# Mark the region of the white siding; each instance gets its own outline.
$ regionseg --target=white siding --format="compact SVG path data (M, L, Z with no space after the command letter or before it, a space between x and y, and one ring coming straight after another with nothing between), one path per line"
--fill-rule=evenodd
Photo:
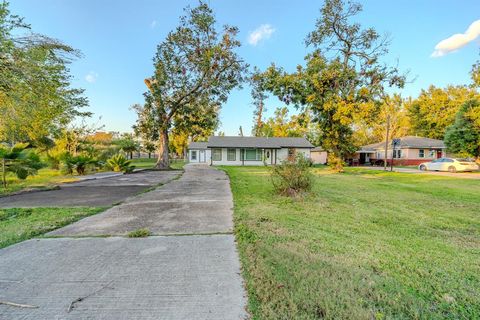
M211 151L207 149L208 150L202 149L189 149L188 152L188 158L189 162L194 163L204 163L209 164L210 162L210 153ZM193 159L192 156L193 153L196 153L196 159Z
M216 165L230 165L239 166L243 165L248 166L261 166L265 164L262 160L258 161L254 161L248 160L242 161L240 157L240 148L235 148L236 154L235 161L229 161L227 157L228 151L226 151L230 148L221 148L222 152L222 157L220 161L211 161L211 164ZM265 153L270 152L270 158L267 158L266 161L267 165L275 164L275 154L277 158L276 163L279 164L288 158L288 148L284 148L280 149L265 149ZM305 157L310 158L310 148L296 148L296 152L304 154ZM212 153L213 148L209 150Z

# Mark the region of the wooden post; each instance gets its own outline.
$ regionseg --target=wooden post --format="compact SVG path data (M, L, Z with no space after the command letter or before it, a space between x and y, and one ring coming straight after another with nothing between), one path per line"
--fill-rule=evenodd
M385 146L384 163L384 169L386 172L387 168L388 152L389 137L390 123L390 115L388 115L387 118L386 139Z

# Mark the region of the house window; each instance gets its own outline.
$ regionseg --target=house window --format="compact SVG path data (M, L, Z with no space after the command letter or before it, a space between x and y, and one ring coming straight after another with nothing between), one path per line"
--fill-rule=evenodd
M419 149L419 158L424 158L425 156L425 150L423 149Z
M429 153L429 157L431 158L435 158L435 150L430 150Z
M288 148L288 159L291 161L293 161L295 157L295 149L293 148Z
M227 160L230 161L235 161L236 159L236 149L228 149L227 154Z
M191 160L193 161L197 160L197 152L196 150L192 150L191 153Z
M250 161L261 161L261 157L262 153L260 149L246 149L244 153L245 157L245 159L243 160Z
M401 150L394 150L394 158L401 158Z
M222 159L222 149L213 149L212 152L212 160L215 161L221 161Z

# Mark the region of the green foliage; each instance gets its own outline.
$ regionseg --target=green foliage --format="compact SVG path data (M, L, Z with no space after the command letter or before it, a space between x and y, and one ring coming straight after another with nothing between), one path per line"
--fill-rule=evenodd
M310 168L312 164L310 160L304 157L303 154L297 154L294 160L288 161L283 161L280 165L272 166L271 178L274 189L277 193L293 197L302 195L311 190L313 176Z
M303 112L310 110L313 114L313 122L318 123L320 141L324 149L334 156L340 159L355 151L356 148L352 129L357 124L375 116L384 98L386 87L403 87L405 78L397 69L381 63L381 58L388 50L388 39L383 38L373 29L362 29L359 24L350 22L351 18L361 12L361 5L354 3L345 3L341 0L327 0L321 10L321 18L317 20L316 29L308 35L306 41L307 45L314 47L314 51L305 57L305 66L298 65L295 72L290 73L272 64L264 73L255 75L261 82L262 88L272 93L287 104L293 104Z
M25 35L21 32L30 31L30 26L25 23L23 19L9 12L7 2L1 1L0 7L0 141L32 141L48 135L69 123L75 116L87 116L91 114L78 111L89 102L83 95L83 90L70 87L71 77L68 66L72 59L80 56L79 52L57 40L35 33Z
M63 174L73 174L74 170L79 175L85 175L88 168L95 168L99 165L99 161L87 155L81 155L73 156L69 153L65 153L62 158L62 165L61 169Z
M169 168L169 132L174 126L180 132L189 135L195 134L192 130L203 132L205 129L213 131L218 123L218 112L221 105L227 100L229 92L243 81L243 75L247 66L236 53L236 49L241 45L237 38L238 28L226 25L221 32L216 29L215 17L210 7L203 1L196 7L187 7L185 16L181 17L179 26L168 34L165 40L158 46L154 61L155 71L153 77L146 80L150 92L146 94L146 102L152 104L156 110L152 113L159 131L158 141L159 159L157 163L157 168Z
M107 167L114 171L114 172L118 172L131 173L135 168L135 166L131 165L132 161L131 160L127 160L125 156L121 154L118 154L111 157L111 158L107 160Z
M18 179L24 180L29 176L36 174L38 170L44 166L39 157L33 150L27 150L28 144L17 144L12 147L0 144L0 156L2 177L3 187L7 188L7 182L6 177L8 173L12 173L16 175Z
M443 139L447 127L453 124L457 113L463 104L467 101L479 96L475 90L465 86L449 86L446 88L438 88L434 86L430 86L427 90L422 90L418 98L410 101L406 105L411 124L411 133L419 136L437 139Z
M139 143L134 140L133 136L129 134L126 134L122 136L122 138L115 141L114 142L121 150L127 154L129 154L131 159L133 158L133 152L139 151L140 147Z
M139 238L148 237L151 233L148 229L144 228L140 228L142 229L139 229L129 232L127 236L130 238Z
M447 128L445 135L445 143L447 146L449 151L452 152L473 157L480 158L480 100L476 99L465 102L456 115L455 122Z

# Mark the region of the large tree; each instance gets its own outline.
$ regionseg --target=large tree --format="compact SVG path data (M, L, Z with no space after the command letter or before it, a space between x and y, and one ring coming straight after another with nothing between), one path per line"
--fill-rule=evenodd
M158 47L154 60L155 72L152 78L145 80L150 90L159 117L158 126L158 151L159 155L156 168L169 168L169 131L174 122L178 125L182 124L183 119L191 114L201 115L196 109L202 107L213 107L217 108L226 101L230 91L241 84L246 66L234 50L240 46L240 42L236 38L239 30L235 27L225 25L221 31L217 30L215 18L213 12L206 3L201 2L198 6L193 8L189 7L185 8L186 15L180 18L180 24L176 29L168 34L165 40Z
M262 86L287 103L292 103L302 109L307 108L313 112L315 122L319 123L321 144L329 153L329 161L336 170L340 171L344 168L341 159L355 150L353 135L353 128L356 123L372 116L380 106L385 93L385 88L391 86L403 87L405 80L404 76L399 74L396 68L383 64L380 60L388 50L388 38L380 36L373 28L364 29L357 23L350 22L352 18L362 10L361 5L340 0L327 0L321 10L321 16L317 21L315 30L309 34L306 40L307 45L313 47L314 51L305 57L305 66L298 65L296 72L290 73L272 64L262 75L266 80Z
M354 133L355 145L360 146L385 140L388 130L388 138L391 142L393 138L398 138L404 136L409 135L411 130L410 125L410 120L405 105L405 100L398 94L394 94L385 96L379 109L372 117L368 117L365 121L355 124Z
M456 115L462 106L468 101L478 96L478 92L473 88L466 86L448 86L445 88L439 88L432 85L426 90L422 90L418 98L412 100L407 102L406 106L411 122L411 130L412 134L435 139L443 139L447 127L454 123Z
M447 128L445 135L445 142L449 151L463 155L472 156L480 159L480 99L473 99L464 103L456 115L454 123Z
M79 52L57 40L33 33L23 19L10 13L7 2L0 2L0 140L7 141L12 144L19 141L26 141L37 140L58 130L67 124L76 116L89 115L89 113L81 113L78 109L87 105L87 101L83 94L83 90L70 87L71 76L69 72L68 65L72 59L80 56Z

